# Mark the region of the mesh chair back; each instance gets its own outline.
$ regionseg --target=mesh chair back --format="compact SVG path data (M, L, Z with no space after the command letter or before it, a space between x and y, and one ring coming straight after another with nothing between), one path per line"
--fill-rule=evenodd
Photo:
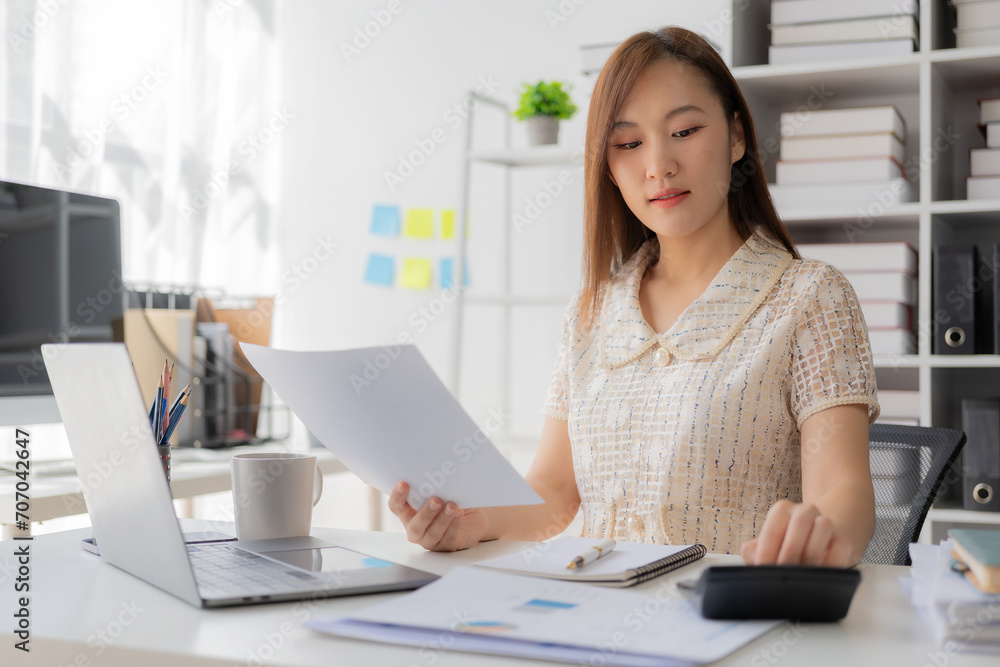
M949 429L881 424L874 424L869 428L870 459L876 507L876 525L874 534L861 562L901 565L909 565L908 544L917 541L922 525L943 478L965 443L966 437L963 432Z

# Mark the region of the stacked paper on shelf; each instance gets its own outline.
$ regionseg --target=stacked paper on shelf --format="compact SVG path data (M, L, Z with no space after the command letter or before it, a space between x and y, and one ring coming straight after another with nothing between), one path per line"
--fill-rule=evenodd
M912 354L916 352L916 340L913 328L913 314L917 293L917 253L913 247L903 242L881 243L826 243L797 245L802 258L821 260L832 265L841 271L851 283L859 299L863 315L869 330L869 337L874 355ZM910 413L889 415L883 406L883 417L919 418L919 406Z
M861 207L878 207L884 211L901 203L915 201L915 193L909 182L902 178L888 180L854 183L838 183L805 185L797 184L791 185L769 184L770 194L779 214L784 216L805 209L813 209L834 206Z
M911 565L909 576L900 577L901 584L941 647L951 652L1000 653L1000 596L979 591L960 573L952 568L953 540L947 540L938 545L910 544Z
M1000 43L1000 0L951 0L957 12L957 25L954 30L956 37L956 44L957 48L985 46L995 46Z
M906 127L903 119L894 106L877 106L826 110L785 112L780 115L780 158L776 165L776 183L769 186L778 211L833 205L865 206L877 202L884 207L916 199L907 179L903 165L906 159Z
M996 121L988 122L982 125L985 137L986 137L986 146L989 148L1000 148L1000 120Z
M840 0L836 3L825 0L773 0L771 7L771 45L769 49L769 63L776 64L825 61L830 59L863 58L910 54L919 47L918 4L916 0Z
M967 199L1000 199L1000 98L980 100L980 123L984 130L987 142L987 148L975 148L970 151L970 175L967 179ZM1000 44L1000 35L995 42Z

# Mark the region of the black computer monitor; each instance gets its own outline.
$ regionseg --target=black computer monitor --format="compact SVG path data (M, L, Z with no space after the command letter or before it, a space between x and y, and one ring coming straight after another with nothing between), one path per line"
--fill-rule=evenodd
M0 426L59 421L40 350L42 343L59 342L112 341L112 320L122 316L124 299L119 202L111 198L0 180Z

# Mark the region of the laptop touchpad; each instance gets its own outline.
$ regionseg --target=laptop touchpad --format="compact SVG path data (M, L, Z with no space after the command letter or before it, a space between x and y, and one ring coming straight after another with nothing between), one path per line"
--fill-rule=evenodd
M305 570L317 573L344 574L354 571L396 566L396 564L341 547L331 546L331 547L278 551L270 551L263 554L268 558L280 561Z

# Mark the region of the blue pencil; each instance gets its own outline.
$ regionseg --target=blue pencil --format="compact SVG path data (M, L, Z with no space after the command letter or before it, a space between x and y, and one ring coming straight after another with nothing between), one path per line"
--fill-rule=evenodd
M183 414L189 399L190 393L183 393L179 399L180 403L176 407L176 409L171 411L168 428L160 440L158 444L167 444L173 432L180 420Z
M158 442L161 432L160 426L162 421L163 405L163 386L162 375L159 381L154 404L154 416L152 425L153 429L154 437Z

